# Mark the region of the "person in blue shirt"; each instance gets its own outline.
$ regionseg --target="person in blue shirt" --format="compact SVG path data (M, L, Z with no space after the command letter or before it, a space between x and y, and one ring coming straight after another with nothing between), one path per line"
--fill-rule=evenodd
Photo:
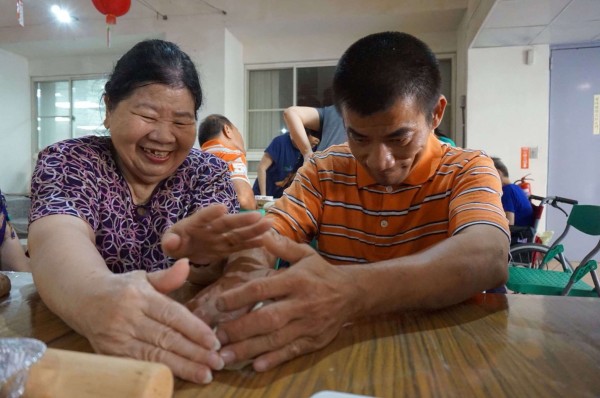
M303 158L301 152L295 145L291 139L289 131L274 138L266 149L258 166L257 174L257 178L254 184L253 189L255 195L272 196L277 199L282 196L284 191L293 179L297 170L303 164ZM316 147L320 141L308 130L308 136L311 147Z
M0 270L12 271L31 272L29 264L29 259L25 254L15 231L10 222L5 198L0 190Z
M532 228L534 221L533 209L530 201L526 194L518 185L511 183L507 167L499 158L493 157L492 159L501 179L503 192L501 200L511 231L511 243L522 243L527 241L531 241L535 232Z

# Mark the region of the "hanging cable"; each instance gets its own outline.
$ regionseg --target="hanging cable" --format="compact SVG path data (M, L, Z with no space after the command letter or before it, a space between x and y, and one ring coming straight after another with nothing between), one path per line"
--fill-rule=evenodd
M218 11L224 15L227 15L227 13L226 11L215 6L211 4L207 1L205 0L201 0L203 3L214 9Z
M163 20L167 20L168 18L169 17L165 14L163 14L155 8L149 3L145 0L135 0L139 3L145 7L156 13L157 17L158 20L159 18L159 17Z

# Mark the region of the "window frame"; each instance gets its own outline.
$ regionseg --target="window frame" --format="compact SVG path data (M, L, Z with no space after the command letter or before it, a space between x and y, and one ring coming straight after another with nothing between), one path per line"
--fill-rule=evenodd
M249 110L250 96L249 88L250 82L250 72L258 70L292 69L293 82L292 95L292 106L296 106L297 94L297 69L301 68L320 67L329 67L337 65L338 60L321 60L319 61L308 61L288 62L268 63L246 64L244 69L245 77L245 89L244 87L245 99L244 130L243 132L245 142L248 143L249 120L250 108ZM247 150L246 156L248 163L261 161L265 147L261 150ZM256 177L256 172L248 172L249 179L254 180ZM281 110L273 108L268 110Z
M35 167L39 151L39 147L38 118L39 113L36 87L37 83L58 82L68 81L70 97L69 99L70 105L69 109L70 127L71 138L73 135L73 82L83 80L93 80L106 79L108 78L106 74L84 74L82 75L59 75L39 77L32 77L30 85L31 87L31 112L32 116L31 131L31 147L32 171Z

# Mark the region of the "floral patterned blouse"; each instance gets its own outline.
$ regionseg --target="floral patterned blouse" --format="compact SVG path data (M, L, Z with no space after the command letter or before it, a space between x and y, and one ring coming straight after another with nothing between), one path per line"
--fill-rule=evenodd
M238 212L239 206L226 163L212 155L193 149L174 174L161 182L156 188L148 202L143 205L134 205L129 188L116 163L110 137L87 136L82 138L63 141L52 145L40 152L32 178L30 223L45 216L59 214L75 216L87 222L95 233L96 246L111 271L117 273L139 270L153 271L168 268L175 261L163 253L160 244L162 234L176 222L192 214L199 208L216 203L226 204L230 212Z

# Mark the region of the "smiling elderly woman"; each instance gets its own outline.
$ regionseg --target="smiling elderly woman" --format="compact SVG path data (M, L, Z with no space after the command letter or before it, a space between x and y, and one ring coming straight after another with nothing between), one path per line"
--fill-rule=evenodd
M211 155L192 148L196 138L197 111L202 103L202 92L197 72L190 58L174 44L159 40L140 42L120 59L105 87L106 118L103 125L111 132L109 137L91 136L63 141L48 147L41 152L32 178L32 200L29 235L29 248L34 278L40 294L47 305L77 331L87 337L96 351L166 363L179 376L189 380L206 383L212 379L211 369L220 369L224 364L217 351L219 343L211 329L182 305L162 294L181 286L191 271L187 259L176 261L162 252L177 253L177 248L187 240L186 235L178 229L180 225L193 225L206 236L189 261L212 266L222 263L230 252L260 244L260 235L270 228L257 214L236 214L239 206L225 163Z

